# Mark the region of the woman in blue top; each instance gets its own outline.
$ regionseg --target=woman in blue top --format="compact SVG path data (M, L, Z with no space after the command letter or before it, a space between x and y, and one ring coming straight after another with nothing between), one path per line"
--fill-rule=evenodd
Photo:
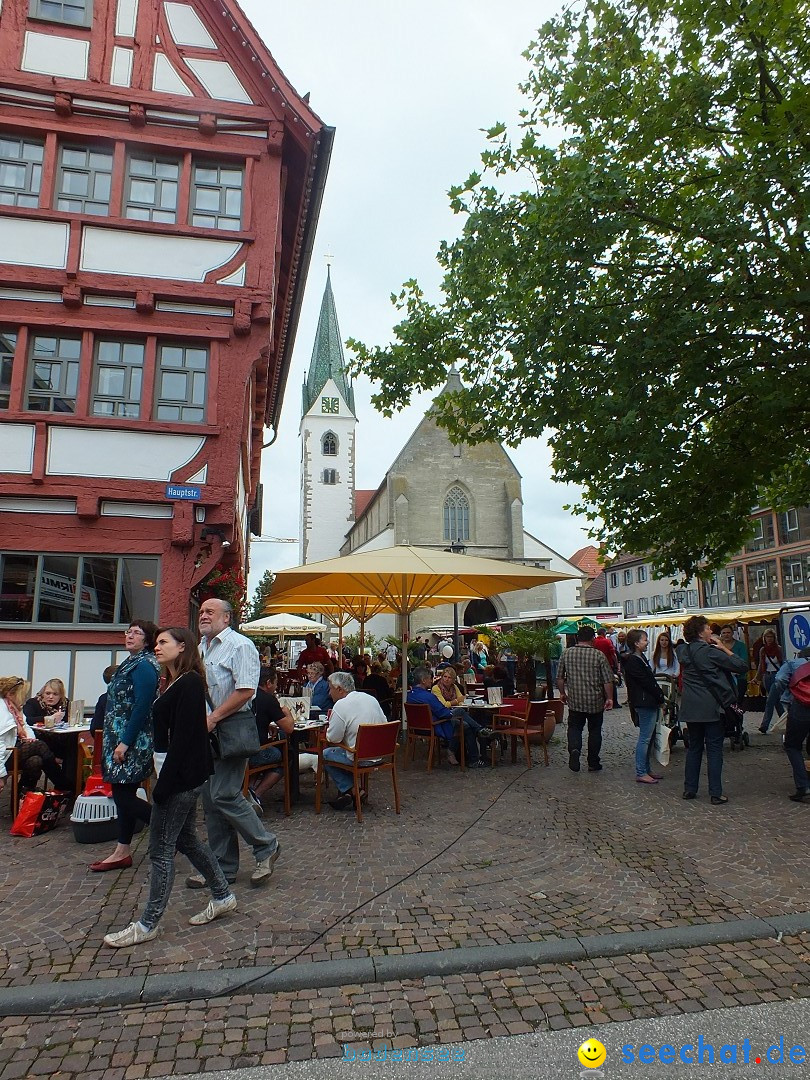
M154 746L152 720L152 708L158 687L159 665L153 653L158 628L147 620L133 620L125 633L125 647L129 655L117 668L109 685L103 733L102 768L104 779L111 784L118 820L118 842L115 850L108 858L91 864L90 869L97 872L127 868L132 865L130 846L138 818L148 825L151 814L151 806L136 795L139 785L152 774Z

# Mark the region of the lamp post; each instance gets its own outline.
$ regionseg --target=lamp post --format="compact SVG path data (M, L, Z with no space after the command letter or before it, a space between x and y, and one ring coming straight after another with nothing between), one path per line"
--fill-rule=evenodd
M458 603L456 601L453 605L454 615L454 632L453 636L454 660L457 663L460 659L459 636ZM444 550L456 554L466 554L466 547L458 538L455 543Z

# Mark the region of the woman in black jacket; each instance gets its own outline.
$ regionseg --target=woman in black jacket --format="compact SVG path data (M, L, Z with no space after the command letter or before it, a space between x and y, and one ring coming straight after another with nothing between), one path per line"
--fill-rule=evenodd
M104 938L106 944L115 948L128 947L155 938L159 932L158 923L166 909L174 878L175 852L181 851L204 877L213 895L207 909L189 920L192 925L203 925L236 908L237 901L210 847L199 839L196 832L196 809L202 786L213 772L213 761L207 726L205 673L192 634L185 628L173 627L160 631L155 646L155 656L164 668L166 683L153 708L156 751L167 753L153 792L153 808L150 825L149 855L151 862L150 894L140 920Z
M657 715L660 706L664 700L664 693L658 685L646 656L648 636L643 630L633 629L627 635L626 643L630 651L621 655L620 660L627 689L629 704L633 706L639 721L639 730L635 756L636 782L654 785L662 779L662 775L651 772L650 766Z

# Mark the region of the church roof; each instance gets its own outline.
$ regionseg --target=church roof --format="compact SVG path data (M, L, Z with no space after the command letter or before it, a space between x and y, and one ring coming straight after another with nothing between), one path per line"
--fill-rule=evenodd
M599 561L599 549L592 545L588 545L579 549L569 557L569 561L584 571L586 575L592 578L596 578L603 569Z
M379 489L356 489L354 495L354 514L355 520L360 518L376 494Z
M328 268L326 282L312 356L306 381L303 390L303 413L307 413L330 378L334 381L342 397L353 414L355 410L353 388L345 369L345 361L331 281L331 274Z

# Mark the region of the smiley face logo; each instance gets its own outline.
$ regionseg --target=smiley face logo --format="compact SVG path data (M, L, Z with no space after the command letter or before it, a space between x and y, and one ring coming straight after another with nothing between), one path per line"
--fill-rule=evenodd
M581 1064L587 1068L596 1069L603 1065L606 1059L606 1048L601 1042L592 1038L586 1041L579 1047L577 1055Z

